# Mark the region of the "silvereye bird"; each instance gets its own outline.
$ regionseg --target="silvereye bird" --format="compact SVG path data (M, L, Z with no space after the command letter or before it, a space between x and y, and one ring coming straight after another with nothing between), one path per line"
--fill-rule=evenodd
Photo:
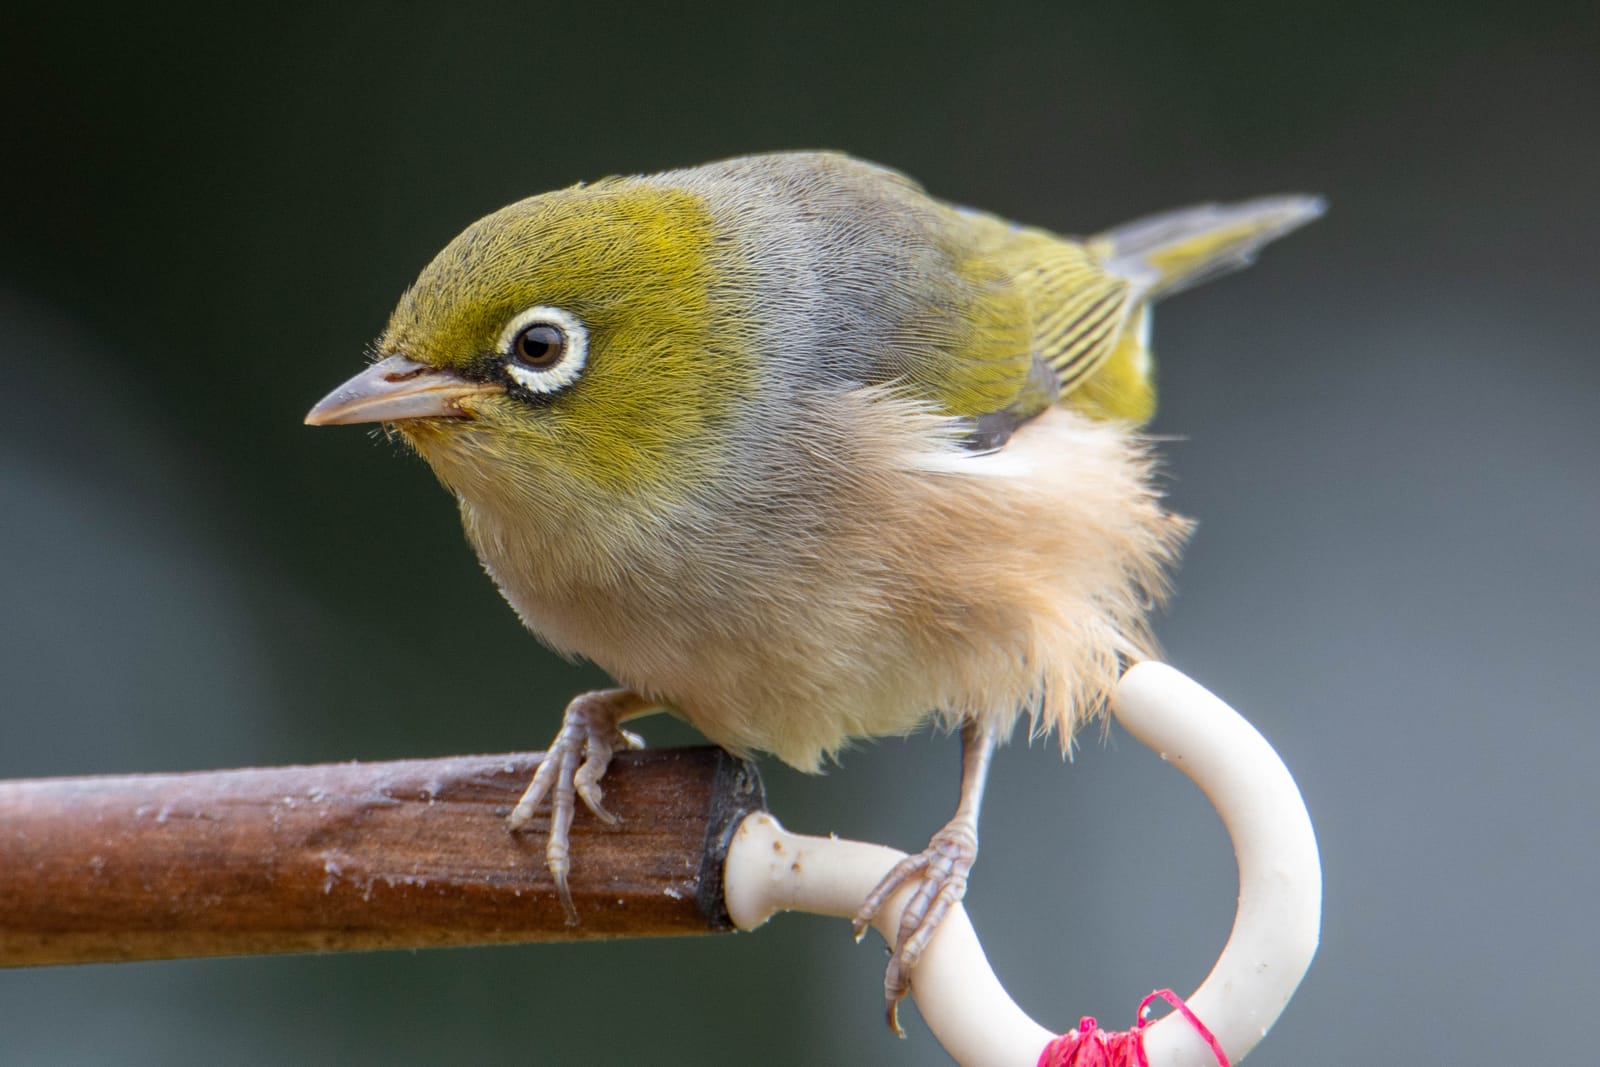
M1159 601L1189 524L1163 509L1140 426L1154 411L1148 305L1155 298L1245 263L1264 244L1320 214L1319 200L1292 196L1175 211L1079 241L937 201L901 174L835 153L756 155L648 176L607 179L522 200L475 222L438 254L400 300L377 346L378 361L333 391L306 416L309 424L384 422L425 460L456 499L468 541L523 623L558 652L590 658L626 688L579 695L509 824L522 828L547 794L553 799L546 860L571 922L568 837L578 798L605 823L600 782L614 749L639 744L620 724L650 711L672 710L733 753L767 752L811 772L855 738L906 733L934 717L961 732L964 766L956 815L877 887L856 917L857 935L896 891L914 885L884 982L891 1026L911 968L965 885L977 851L979 805L993 749L1025 711L1035 734L1056 730L1064 743L1098 710L1125 663L1153 654L1145 616Z

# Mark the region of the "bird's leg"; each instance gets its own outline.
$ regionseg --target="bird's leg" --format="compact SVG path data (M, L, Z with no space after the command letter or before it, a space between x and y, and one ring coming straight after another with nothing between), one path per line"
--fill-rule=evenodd
M622 722L659 710L660 705L626 689L592 691L575 697L567 706L560 731L545 754L531 782L507 820L513 833L527 825L546 794L551 795L551 812L546 852L547 866L555 883L569 926L579 922L568 883L570 867L570 832L578 797L592 813L608 826L617 826L620 820L603 807L600 782L616 749L642 749L644 741L637 735L619 728Z
M886 1012L890 1028L904 1036L897 1017L898 1002L908 993L910 973L950 909L965 896L968 875L977 857L979 812L992 757L1000 736L1000 727L990 721L981 725L969 722L962 727L962 777L959 802L955 815L933 836L926 850L903 860L884 877L864 901L853 922L858 942L885 903L909 881L917 880L916 889L903 910L885 979Z

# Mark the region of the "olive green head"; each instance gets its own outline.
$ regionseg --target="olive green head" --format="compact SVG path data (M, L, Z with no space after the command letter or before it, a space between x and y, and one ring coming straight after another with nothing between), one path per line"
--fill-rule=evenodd
M740 328L741 317L712 279L738 273L734 245L720 236L701 198L678 188L623 178L554 192L512 204L472 224L440 252L401 298L378 344L379 362L335 391L307 417L313 423L382 421L391 424L459 491L473 480L512 478L524 483L550 478L570 490L659 490L690 476L694 458L716 441L717 429L750 381L749 345Z

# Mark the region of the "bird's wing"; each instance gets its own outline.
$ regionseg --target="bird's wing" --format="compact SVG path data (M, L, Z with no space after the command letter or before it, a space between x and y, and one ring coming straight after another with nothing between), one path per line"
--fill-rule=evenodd
M1038 231L1021 231L1006 252L1006 262L1015 272L1016 283L1030 296L1033 353L1056 373L1062 394L1070 394L1099 370L1116 351L1138 294L1128 280L1108 271L1085 246Z
M1085 245L975 212L956 210L946 216L939 268L885 281L890 294L909 284L919 286L920 299L887 301L912 312L895 319L894 357L881 361L886 376L971 425L965 443L976 451L1000 447L1017 427L1062 399L1094 415L1141 420L1151 407L1147 360L1124 342L1138 295L1133 283L1108 271ZM1118 358L1137 374L1116 373Z
M1149 305L1153 300L1249 264L1263 245L1318 217L1324 208L1320 198L1278 195L1231 205L1204 204L1140 219L1081 242L974 213L964 213L988 247L987 254L1028 298L1034 357L1055 371L1062 401L1093 415L1143 423L1154 413L1153 365L1147 345Z
M1021 227L990 216L963 211L994 270L1008 279L1020 305L1017 311L1027 325L1030 354L1038 370L1053 379L1054 397L1096 416L1143 422L1153 411L1154 399L1149 360L1143 344L1143 291L1134 281L1110 269L1092 247L1037 229Z

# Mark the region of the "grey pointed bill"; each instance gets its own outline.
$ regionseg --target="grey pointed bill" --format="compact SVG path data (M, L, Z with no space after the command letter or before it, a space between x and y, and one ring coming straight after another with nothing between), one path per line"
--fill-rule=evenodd
M470 418L472 413L461 406L462 400L504 392L503 385L471 381L452 372L417 362L400 355L394 355L372 365L339 386L322 399L305 417L305 423L313 426L386 422L429 417Z

